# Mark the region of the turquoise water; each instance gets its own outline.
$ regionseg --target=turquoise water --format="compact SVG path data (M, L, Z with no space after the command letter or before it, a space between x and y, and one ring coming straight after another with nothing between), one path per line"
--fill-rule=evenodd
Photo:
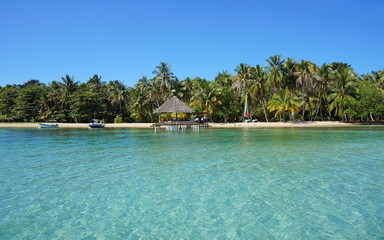
M0 239L384 239L384 128L368 128L322 129L256 129L210 130L175 132L144 130L125 130L107 129L99 130L37 129L0 129Z

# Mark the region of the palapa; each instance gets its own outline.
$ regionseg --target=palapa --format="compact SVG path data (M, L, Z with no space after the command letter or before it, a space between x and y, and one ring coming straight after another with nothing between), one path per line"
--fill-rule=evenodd
M176 97L174 96L168 100L153 112L156 114L167 113L194 113L194 112L190 107L185 104L180 100Z

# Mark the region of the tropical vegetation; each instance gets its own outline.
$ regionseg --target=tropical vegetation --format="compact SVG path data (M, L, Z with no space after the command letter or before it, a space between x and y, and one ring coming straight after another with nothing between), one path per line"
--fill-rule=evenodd
M117 80L106 82L97 74L83 82L76 81L75 77L68 75L62 77L57 81L46 84L34 79L21 84L8 85L0 87L0 122L31 122L52 119L62 122L88 122L93 118L101 118L108 122L154 122L158 117L152 112L171 97L176 96L200 114L208 117L217 122L231 122L244 120L244 107L249 111L246 118L258 119L260 121L293 121L297 120L322 121L384 121L384 69L361 75L357 74L349 64L336 62L319 66L307 60L297 61L291 58L284 59L279 55L268 57L264 66L241 63L234 68L234 75L226 71L221 72L212 80L197 77L181 80L173 74L170 64L162 62L154 68L153 77L149 78L145 76L138 80L134 87L127 86L121 81Z

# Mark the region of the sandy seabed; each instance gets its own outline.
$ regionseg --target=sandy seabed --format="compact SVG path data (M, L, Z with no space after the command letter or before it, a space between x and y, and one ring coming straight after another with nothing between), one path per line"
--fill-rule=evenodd
M230 123L209 123L209 128L271 128L275 127L280 128L289 127L287 128L298 127L335 127L352 126L357 124L340 122L330 121L296 121L294 122L252 122L248 123L244 122ZM105 128L152 128L152 123L107 123ZM36 128L39 126L38 123L0 123L0 128ZM88 123L58 123L60 128L88 128Z

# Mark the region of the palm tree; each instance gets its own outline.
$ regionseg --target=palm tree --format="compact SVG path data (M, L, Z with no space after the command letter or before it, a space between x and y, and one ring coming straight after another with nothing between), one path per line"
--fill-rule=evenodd
M323 115L322 111L324 107L325 106L323 105L328 103L327 98L329 90L329 85L331 80L332 72L332 68L327 64L323 64L320 68L318 72L318 79L315 83L314 89L315 91L315 95L317 99L317 103L316 114L315 119L317 119L319 112L320 114L321 120L323 120Z
M182 81L178 81L178 80L174 82L174 88L172 89L172 93L173 95L178 97L181 101L187 104L189 104L190 99L192 96L192 92L193 82L190 78L186 78L186 79Z
M250 99L249 87L250 87L252 83L252 78L251 80L252 74L252 67L246 64L242 63L234 69L237 74L234 78L232 85L232 88L239 94L241 101L244 105L248 104L248 99ZM250 102L250 109L252 106L252 102ZM244 106L245 109L248 106Z
M153 122L153 117L152 113L154 108L150 101L149 101L147 93L145 88L141 88L137 87L132 91L131 98L130 111L132 112L131 117L133 117L137 122L141 122L148 121Z
M117 102L119 105L119 109L121 114L122 108L122 103L127 100L128 96L126 87L124 85L121 81L117 80L114 81L110 81L107 87L108 89L109 100L110 100L112 105L116 104Z
M357 78L356 74L355 74L351 68L347 67L343 67L335 70L334 75L334 81L331 87L331 92L328 96L328 101L330 102L330 106L329 110L331 116L331 111L335 109L335 114L343 119L345 118L344 113L345 108L349 102L356 100L353 96L354 84Z
M281 121L281 114L286 112L287 111L291 112L290 113L289 117L291 121L295 120L294 116L295 112L299 111L300 102L299 98L295 95L294 95L287 89L281 89L275 93L269 103L268 109L271 111L276 111L276 112L274 116L276 118L277 115L279 115ZM285 120L285 115L284 118Z
M98 76L96 73L93 77L88 80L87 84L89 87L91 91L91 92L96 93L100 93L105 83L101 81L102 76Z
M206 112L210 117L216 106L221 104L221 102L218 98L221 94L221 88L216 85L212 82L208 82L207 80L203 80L201 81L197 81L194 86L193 92L193 96L191 98L191 105L195 107L198 111Z
M283 77L282 88L287 88L290 90L294 90L296 86L296 79L294 75L297 65L298 64L296 60L292 58L288 58L284 60L282 67Z
M214 82L220 86L231 87L233 83L232 80L232 76L228 71L225 71L218 73L214 80Z
M61 108L65 118L68 122L69 118L69 114L71 110L71 102L73 99L74 94L78 87L78 83L74 81L74 77L70 77L69 75L65 75L67 76L61 78L63 82L60 86L59 90L58 91L58 100L61 104Z
M267 59L266 60L269 65L270 66L266 67L268 70L267 74L269 82L270 85L273 86L277 87L283 80L284 75L283 74L283 65L284 61L282 60L281 59L281 55L275 55L273 56L272 56Z
M372 71L371 74L367 74L363 75L363 78L372 82L380 92L384 94L384 70L379 70L381 71Z
M250 92L252 97L255 97L258 102L262 105L263 110L266 121L268 122L268 118L266 106L266 101L265 99L267 91L267 78L265 70L265 67L261 67L260 65L256 65L252 72L252 79L254 80L252 84L249 89Z
M130 111L132 112L131 116L135 119L140 122L147 121L153 122L153 112L155 108L160 106L159 93L153 85L154 81L153 79L150 80L145 76L138 80L138 82L132 92L130 97L131 99L130 107Z
M171 71L171 65L168 65L170 64L164 62L160 62L160 65L155 67L158 70L154 70L152 73L156 75L154 79L155 83L154 86L159 86L162 100L163 102L167 100L170 96L171 90L173 87L176 80L176 78L172 72Z
M316 72L315 65L309 61L306 61L302 60L297 66L297 68L295 72L294 71L294 76L296 76L296 85L297 87L301 87L302 93L302 120L304 120L307 101L308 97L308 93L313 87L314 80L318 79L318 76Z
M235 69L235 71L237 74L234 78L232 85L232 88L236 90L241 96L244 96L247 92L250 85L250 83L249 79L251 79L252 73L252 68L248 64L240 63Z
M71 98L73 93L76 91L78 83L74 81L74 77L71 78L69 75L65 75L67 76L61 78L63 82L63 83L61 86L60 102L65 105L68 104L68 103Z

